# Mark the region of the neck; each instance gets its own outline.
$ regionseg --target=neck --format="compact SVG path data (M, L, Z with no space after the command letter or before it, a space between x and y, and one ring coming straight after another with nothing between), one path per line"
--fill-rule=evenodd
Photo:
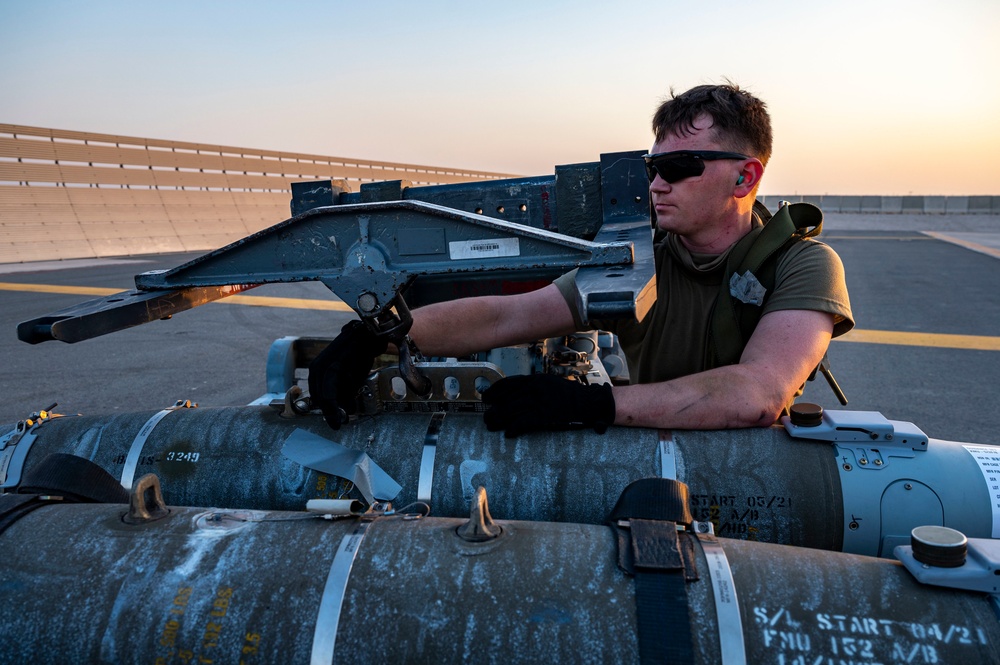
M703 254L721 254L751 231L753 227L751 210L744 213L734 213L714 224L707 224L696 233L680 236L680 240L688 251Z

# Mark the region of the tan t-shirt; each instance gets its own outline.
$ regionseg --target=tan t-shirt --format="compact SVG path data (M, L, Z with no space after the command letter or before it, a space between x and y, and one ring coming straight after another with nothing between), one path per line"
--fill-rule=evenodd
M632 383L658 382L704 371L712 309L725 273L728 250L720 255L692 255L672 233L654 247L657 282L657 300L643 321L611 320L591 321L591 327L616 333L628 361ZM761 315L780 310L814 310L834 314L834 337L845 333L854 327L842 262L837 254L823 242L807 239L793 244L777 262L773 292L766 295ZM555 283L571 309L578 326L583 327L582 318L576 306L575 270L556 279Z

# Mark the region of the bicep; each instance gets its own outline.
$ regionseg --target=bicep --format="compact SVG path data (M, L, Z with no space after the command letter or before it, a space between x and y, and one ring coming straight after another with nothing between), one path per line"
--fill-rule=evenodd
M787 402L798 388L803 384L822 359L830 343L833 327L833 315L826 312L810 310L781 310L765 314L760 320L741 357L740 364L752 368L758 380L767 382L770 387L784 395Z

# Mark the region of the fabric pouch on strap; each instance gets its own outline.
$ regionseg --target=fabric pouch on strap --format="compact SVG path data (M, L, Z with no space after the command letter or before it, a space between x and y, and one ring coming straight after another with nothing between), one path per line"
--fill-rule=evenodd
M671 518L690 519L687 498L687 486L671 479L652 478L634 482L625 489L612 513L611 520L618 544L619 565L627 574L634 575L640 661L644 663L694 663L694 653L686 587L687 583L698 579L693 543L690 534L678 530L678 523Z

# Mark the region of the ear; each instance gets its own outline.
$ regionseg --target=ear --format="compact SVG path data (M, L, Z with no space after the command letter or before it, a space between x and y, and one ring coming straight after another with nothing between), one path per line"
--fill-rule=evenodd
M761 162L757 158L752 158L743 163L738 175L734 188L734 193L737 198L742 198L751 194L758 186L763 175L764 168Z

